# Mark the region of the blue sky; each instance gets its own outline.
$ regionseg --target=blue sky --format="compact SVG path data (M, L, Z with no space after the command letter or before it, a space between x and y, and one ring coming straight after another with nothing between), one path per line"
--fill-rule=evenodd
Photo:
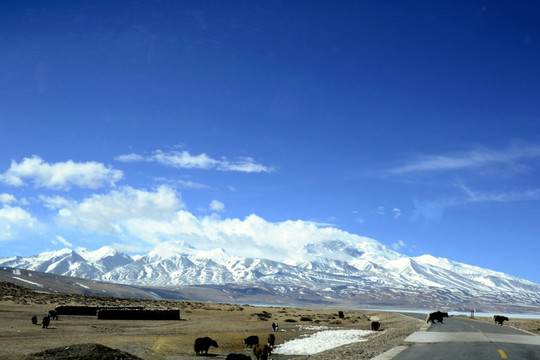
M408 256L427 254L501 271L539 283L540 179L540 5L533 2L425 1L326 2L314 1L218 2L202 1L2 1L0 9L0 256L29 255L65 247L96 249L106 244L131 253L144 253L163 241L183 240L199 248L223 247L234 254L284 259L304 243L334 236L357 239L356 235L372 238Z

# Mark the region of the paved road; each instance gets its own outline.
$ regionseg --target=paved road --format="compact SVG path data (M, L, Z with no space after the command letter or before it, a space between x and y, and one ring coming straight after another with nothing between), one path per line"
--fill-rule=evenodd
M502 326L474 320L450 317L444 319L444 324L432 324L427 331L413 333L404 342L413 344L393 358L395 360L444 359L461 359L482 360L493 359L540 360L540 336L532 335L507 326ZM426 314L405 314L425 320Z

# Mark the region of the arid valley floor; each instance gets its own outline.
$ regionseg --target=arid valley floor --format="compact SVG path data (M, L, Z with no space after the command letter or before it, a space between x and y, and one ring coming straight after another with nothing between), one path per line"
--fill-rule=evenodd
M382 329L368 336L366 341L347 345L310 356L310 359L369 359L400 344L407 335L427 325L423 322L397 313L353 310L344 310L345 316L342 320L338 316L338 309L295 308L283 307L265 307L181 301L151 300L59 294L31 290L0 281L0 359L43 359L32 354L55 348L74 349L76 344L99 344L131 354L143 359L196 359L193 345L195 338L207 336L218 341L219 348L210 347L209 356L218 359L224 359L228 353L242 353L253 356L242 340L251 335L257 335L264 340L272 331L271 322L279 323L279 331L275 333L277 345L318 330L309 327L318 326L338 329L369 329L372 320L380 320ZM150 309L180 309L180 321L100 320L93 316L60 316L59 320L52 320L48 329L32 324L31 317L37 315L39 324L45 313L59 305L114 306L138 306ZM540 333L540 320L511 320L511 325L536 333ZM271 359L304 359L308 356L272 354ZM52 354L47 359L55 359Z

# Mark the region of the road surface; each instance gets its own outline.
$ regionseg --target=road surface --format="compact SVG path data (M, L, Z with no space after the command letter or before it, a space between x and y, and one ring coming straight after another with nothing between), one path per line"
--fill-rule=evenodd
M395 360L448 359L461 359L482 360L493 359L540 360L540 336L534 335L506 326L502 326L479 321L461 318L444 318L444 324L434 323L425 331L415 332L405 339L405 343L412 344L394 357ZM425 320L426 314L406 314Z

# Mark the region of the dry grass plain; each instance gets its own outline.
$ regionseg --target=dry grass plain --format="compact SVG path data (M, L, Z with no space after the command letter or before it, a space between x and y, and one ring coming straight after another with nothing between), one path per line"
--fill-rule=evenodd
M309 325L343 329L369 329L371 320L378 320L382 323L381 331L369 336L368 341L349 345L311 356L310 359L369 359L401 343L406 336L424 326L425 322L394 313L342 309L345 314L344 320L338 317L338 309L297 308L289 307L267 307L182 301L154 300L73 295L35 291L0 281L0 359L18 360L35 358L28 355L53 348L66 348L78 344L99 344L124 351L144 359L158 359L177 360L196 359L193 347L194 340L198 337L208 336L218 341L219 348L210 348L209 354L216 359L225 359L226 355L233 352L250 355L242 340L251 335L258 335L261 340L266 339L268 334L272 332L271 322L279 323L279 330L276 334L276 345L316 331L304 328ZM39 324L44 316L58 305L115 306L137 306L149 309L180 309L181 321L98 320L96 316L60 316L60 320L52 320L48 329L32 324L31 317L37 315ZM522 320L511 319L511 324L536 333L540 333L540 320ZM272 353L272 359L307 359L307 356L288 356Z
M339 319L337 309L270 307L178 301L120 298L74 295L43 292L26 289L7 283L0 283L0 325L2 329L0 337L0 359L21 359L30 354L52 348L71 346L77 344L94 343L121 350L145 359L186 359L194 357L193 342L198 337L208 336L218 341L219 348L211 348L209 353L225 359L226 354L234 352L250 354L242 341L248 336L257 334L262 341L272 332L271 322L279 323L279 330L276 334L276 345L315 331L304 329L306 325L345 329L370 329L370 318L377 316L381 320L383 329L408 318L396 314L351 310L345 310L345 319ZM52 320L48 329L32 324L31 317L37 315L39 324L44 316L58 305L115 306L139 306L150 309L180 309L181 321L98 320L95 316L60 316L59 320ZM276 355L271 357L284 359L289 357Z

